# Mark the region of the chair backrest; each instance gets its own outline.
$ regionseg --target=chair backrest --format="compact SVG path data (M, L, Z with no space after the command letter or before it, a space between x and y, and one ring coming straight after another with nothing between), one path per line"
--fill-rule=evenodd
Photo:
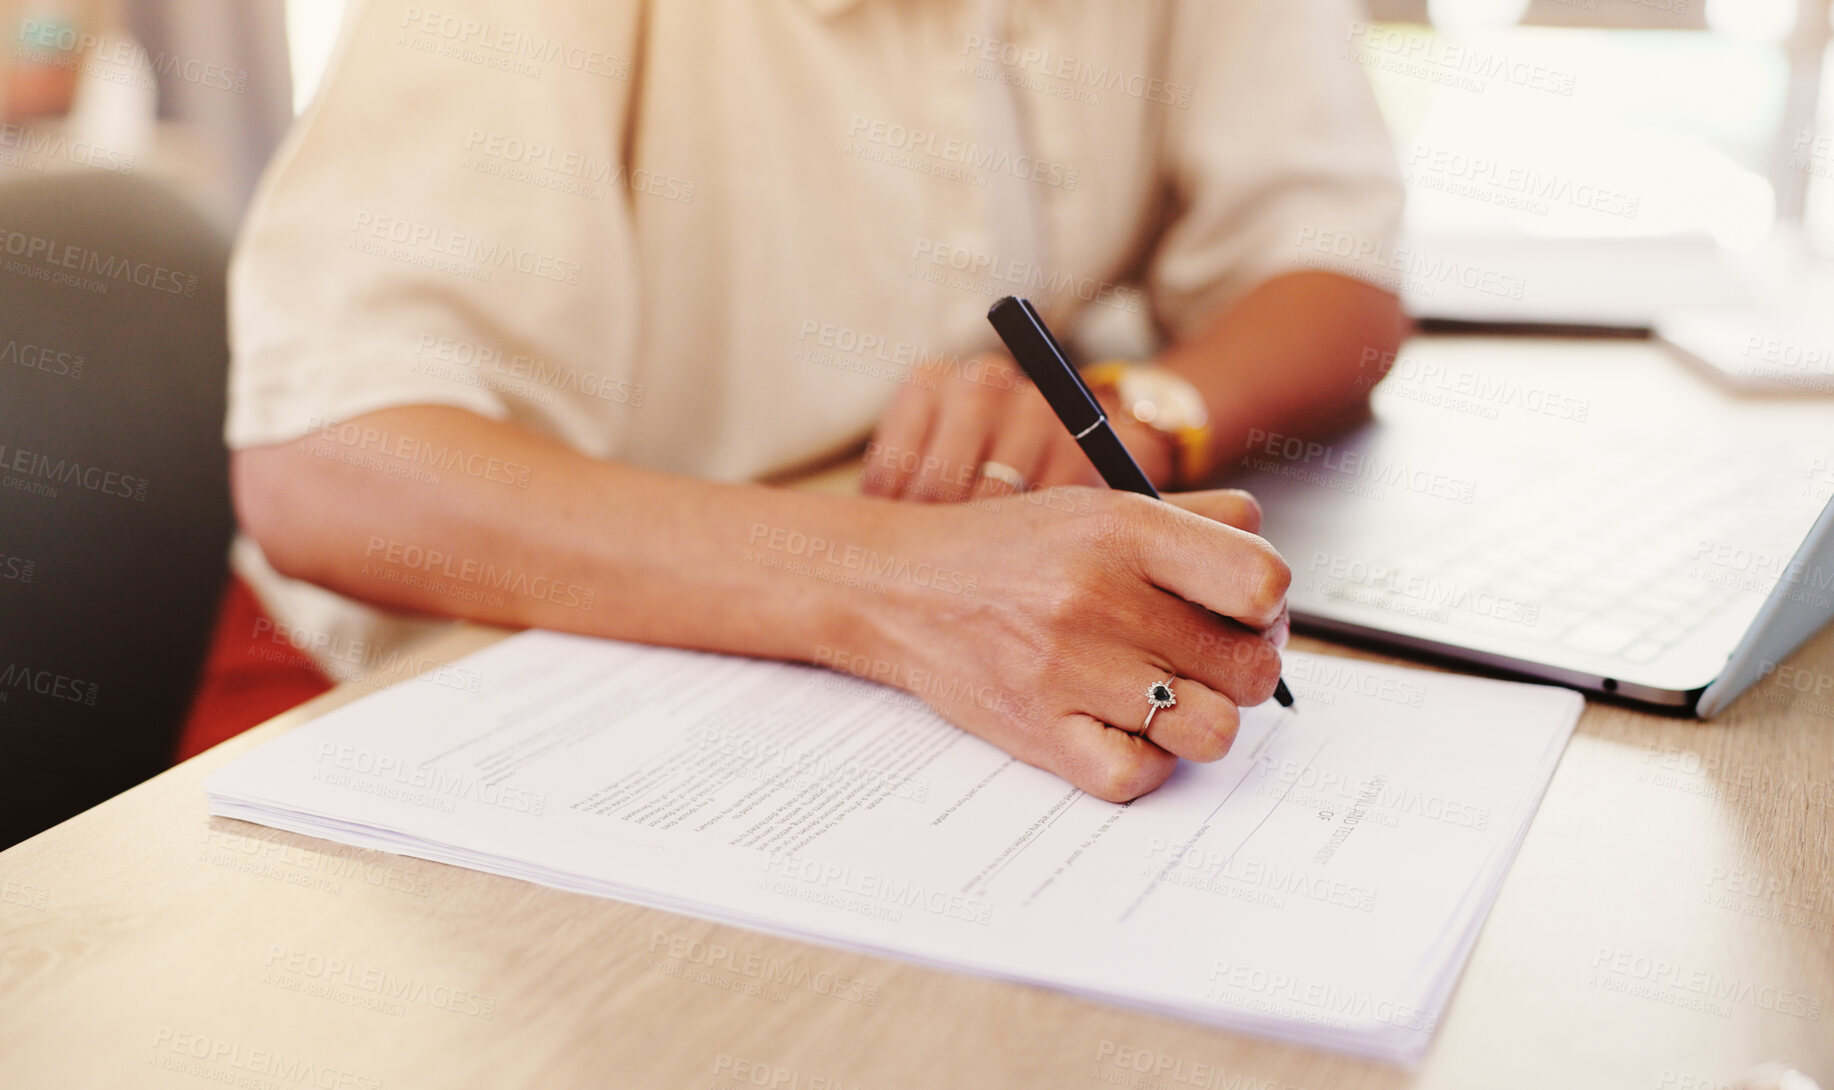
M222 433L228 356L224 293L229 241L203 215L165 187L133 176L83 172L0 184L0 847L16 842L167 768L205 650L223 581L233 522Z

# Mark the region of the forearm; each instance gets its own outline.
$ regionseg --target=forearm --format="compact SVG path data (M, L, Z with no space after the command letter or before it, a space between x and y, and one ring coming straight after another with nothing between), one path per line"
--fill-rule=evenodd
M1314 437L1352 424L1366 416L1369 393L1409 330L1409 323L1396 296L1370 285L1331 273L1299 272L1270 279L1214 319L1197 334L1169 348L1157 361L1181 373L1203 393L1213 423L1212 478L1228 473L1247 453L1251 433Z
M868 624L869 591L847 583L846 548L877 553L892 549L892 520L913 515L889 503L701 481L592 459L533 432L457 409L421 406L385 410L352 420L341 432L235 454L236 503L244 524L281 572L381 606L518 627L541 627L645 642L806 661L824 647L852 648ZM400 449L488 453L477 475L387 454ZM812 539L838 543L816 553Z
M1253 531L1259 510L1239 492L1198 493L1163 503L1108 489L1066 488L970 503L927 504L714 484L600 462L524 430L455 409L412 406L369 414L303 442L237 452L231 472L242 523L281 571L381 605L518 626L533 625L674 646L814 662L909 691L952 722L1106 800L1126 802L1163 783L1181 758L1211 762L1229 750L1243 709L1268 700L1280 673L1279 652L1260 632L1277 619L1291 571ZM1171 672L1179 679L1178 709L1140 731L1140 691Z

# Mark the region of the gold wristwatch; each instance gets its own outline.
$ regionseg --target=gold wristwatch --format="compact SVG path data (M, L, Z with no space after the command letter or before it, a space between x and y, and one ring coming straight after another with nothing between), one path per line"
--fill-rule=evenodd
M1126 360L1106 360L1082 368L1081 375L1092 391L1113 390L1123 412L1172 439L1176 452L1174 485L1183 486L1198 482L1207 471L1211 438L1209 416L1202 395L1189 381L1166 367Z

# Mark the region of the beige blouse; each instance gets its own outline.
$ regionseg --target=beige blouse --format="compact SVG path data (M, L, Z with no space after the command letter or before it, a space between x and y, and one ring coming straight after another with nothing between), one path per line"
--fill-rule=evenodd
M454 405L550 434L593 456L726 481L759 478L836 453L865 438L915 362L969 361L995 341L983 315L1001 294L1030 296L1071 339L1149 342L1188 334L1225 303L1281 270L1323 264L1378 281L1403 200L1386 134L1349 45L1358 11L1346 0L367 0L352 14L318 99L275 158L246 223L232 271L232 368L227 440L235 447L278 443L382 407L414 403ZM236 563L285 632L341 677L395 646L418 627L276 574L244 539ZM428 451L428 476L463 469Z

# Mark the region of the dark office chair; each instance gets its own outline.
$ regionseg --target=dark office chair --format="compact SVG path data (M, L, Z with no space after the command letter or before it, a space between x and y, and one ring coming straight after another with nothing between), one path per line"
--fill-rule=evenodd
M0 184L0 848L28 837L166 768L202 661L225 575L232 520L222 428L228 355L224 297L228 244L222 233L179 197L153 182L114 174L86 172Z

